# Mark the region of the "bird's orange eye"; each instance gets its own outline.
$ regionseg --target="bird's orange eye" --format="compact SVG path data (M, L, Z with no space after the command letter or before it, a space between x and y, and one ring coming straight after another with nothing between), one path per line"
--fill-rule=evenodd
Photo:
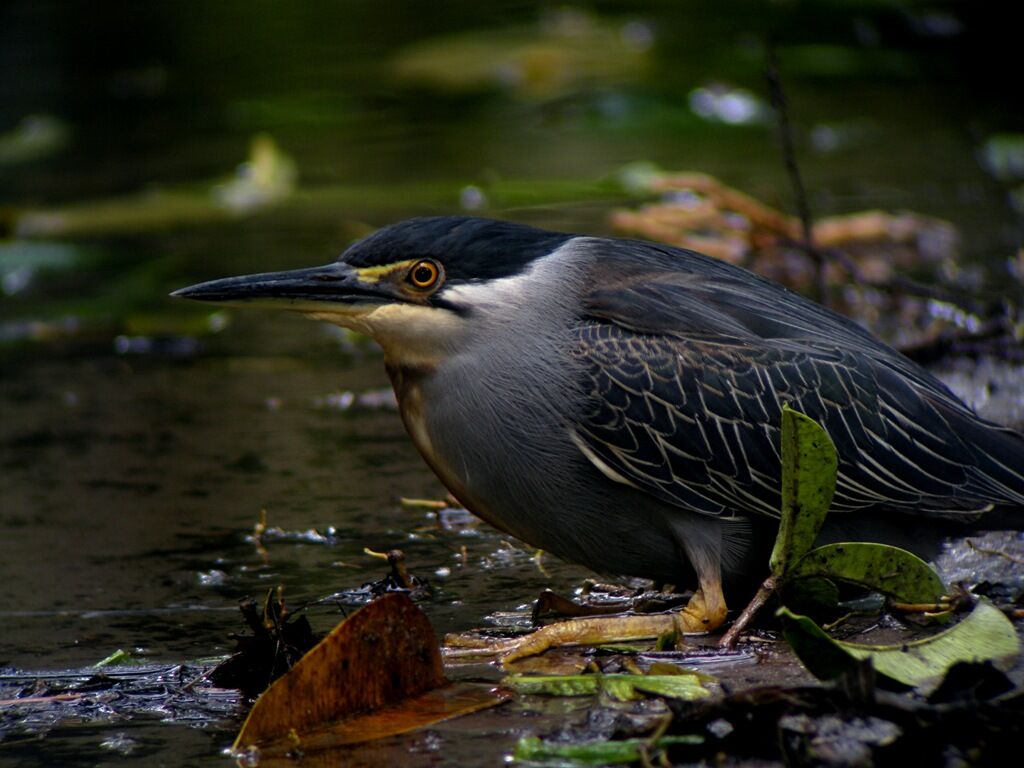
M408 274L408 281L417 288L422 290L432 288L439 280L441 273L439 265L431 260L424 259L417 262L413 265Z

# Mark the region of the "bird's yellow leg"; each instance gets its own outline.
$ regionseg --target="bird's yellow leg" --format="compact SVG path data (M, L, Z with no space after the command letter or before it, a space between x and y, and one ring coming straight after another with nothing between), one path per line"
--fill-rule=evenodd
M579 618L558 622L541 628L527 635L515 638L490 640L485 638L448 635L445 639L444 653L449 658L464 658L496 655L503 663L542 653L550 648L572 645L594 645L656 638L668 632L683 634L704 634L718 628L724 622L727 610L721 586L721 581L716 572L714 578L701 578L701 587L684 608L671 613Z
M610 616L570 619L553 623L521 637L496 640L446 636L444 652L448 658L474 657L495 655L504 663L542 653L550 648L572 645L593 645L654 638L675 628L675 616L671 614L648 614L628 616Z

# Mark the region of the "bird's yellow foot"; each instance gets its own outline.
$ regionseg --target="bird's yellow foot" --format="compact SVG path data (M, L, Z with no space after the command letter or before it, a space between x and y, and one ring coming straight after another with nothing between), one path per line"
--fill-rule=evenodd
M678 618L677 631L683 634L703 634L713 631L718 628L724 623L727 613L727 608L721 590L713 590L706 592L702 589L695 592L686 606L677 614Z
M504 664L526 657L542 653L550 648L573 645L594 645L652 639L669 632L680 634L703 634L714 630L724 622L726 611L724 600L708 601L700 590L693 595L687 606L677 612L656 614L579 618L558 622L541 628L527 635L505 639L490 639L477 636L453 635L446 636L443 652L447 658L467 658L496 657Z

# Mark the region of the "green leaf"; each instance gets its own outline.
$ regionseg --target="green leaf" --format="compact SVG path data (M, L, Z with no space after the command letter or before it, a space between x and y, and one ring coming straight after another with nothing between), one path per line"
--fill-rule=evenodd
M513 674L503 679L503 685L523 694L545 695L567 697L592 695L602 692L614 700L625 701L639 699L645 694L684 700L694 700L706 697L711 693L704 687L701 675L683 670L682 673L662 675L612 674L534 676Z
M806 668L819 679L832 679L855 666L857 660L870 659L878 674L879 685L890 688L903 686L920 687L937 680L955 663L992 661L1010 658L1020 654L1020 643L1013 625L1001 611L986 602L980 602L968 617L950 629L919 641L892 646L874 646L836 641L808 618L794 614L783 606L777 614L782 622L785 638Z
M811 418L784 406L781 419L782 505L779 531L770 560L771 573L777 577L781 576L812 547L823 523L834 493L838 463L836 450L826 431Z
M619 643L604 643L592 646L595 650L604 651L610 653L615 653L632 654L645 652L651 650L651 645L648 643L643 644Z
M796 612L807 614L820 618L823 613L834 615L839 607L840 596L838 586L831 580L826 578L810 577L786 581L783 599L783 603Z
M643 693L663 697L690 701L707 697L711 694L703 685L697 675L646 675L632 681L632 685L635 690Z
M101 668L109 666L120 666L133 665L138 663L132 656L131 652L123 649L119 649L92 666L95 668Z
M657 637L655 645L655 651L661 651L672 650L676 648L679 642L679 635L675 628L663 633Z
M588 696L596 694L600 689L598 675L528 675L512 674L503 678L502 685L523 694L559 696L561 697Z
M630 680L621 675L601 675L599 678L599 686L601 691L608 697L613 700L622 702L643 699L643 694L637 690Z
M823 577L855 583L884 593L902 602L913 603L932 603L938 601L946 592L945 586L932 567L908 551L885 544L861 542L831 544L817 548L805 555L787 571L787 579L799 579L811 577Z
M818 679L829 680L835 679L852 670L857 666L857 659L846 651L840 642L833 639L810 618L794 613L785 607L781 607L777 613L782 625L784 638L806 669ZM903 689L903 685L880 674L878 682L881 687Z
M683 735L679 736L667 736L654 740L637 738L612 741L597 741L574 743L554 743L546 742L537 737L524 737L519 740L514 753L514 759L518 761L567 761L584 765L603 765L633 763L641 760L643 755L677 744L699 745L703 743L703 737L696 735Z

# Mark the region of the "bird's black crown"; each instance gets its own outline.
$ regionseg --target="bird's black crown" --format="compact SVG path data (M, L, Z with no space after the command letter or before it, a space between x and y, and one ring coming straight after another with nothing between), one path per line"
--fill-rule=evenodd
M512 222L462 216L412 218L386 227L349 247L338 259L357 268L377 266L409 259L432 258L443 264L447 279L460 281L489 280L518 274L536 259L551 252L575 235L551 232Z

